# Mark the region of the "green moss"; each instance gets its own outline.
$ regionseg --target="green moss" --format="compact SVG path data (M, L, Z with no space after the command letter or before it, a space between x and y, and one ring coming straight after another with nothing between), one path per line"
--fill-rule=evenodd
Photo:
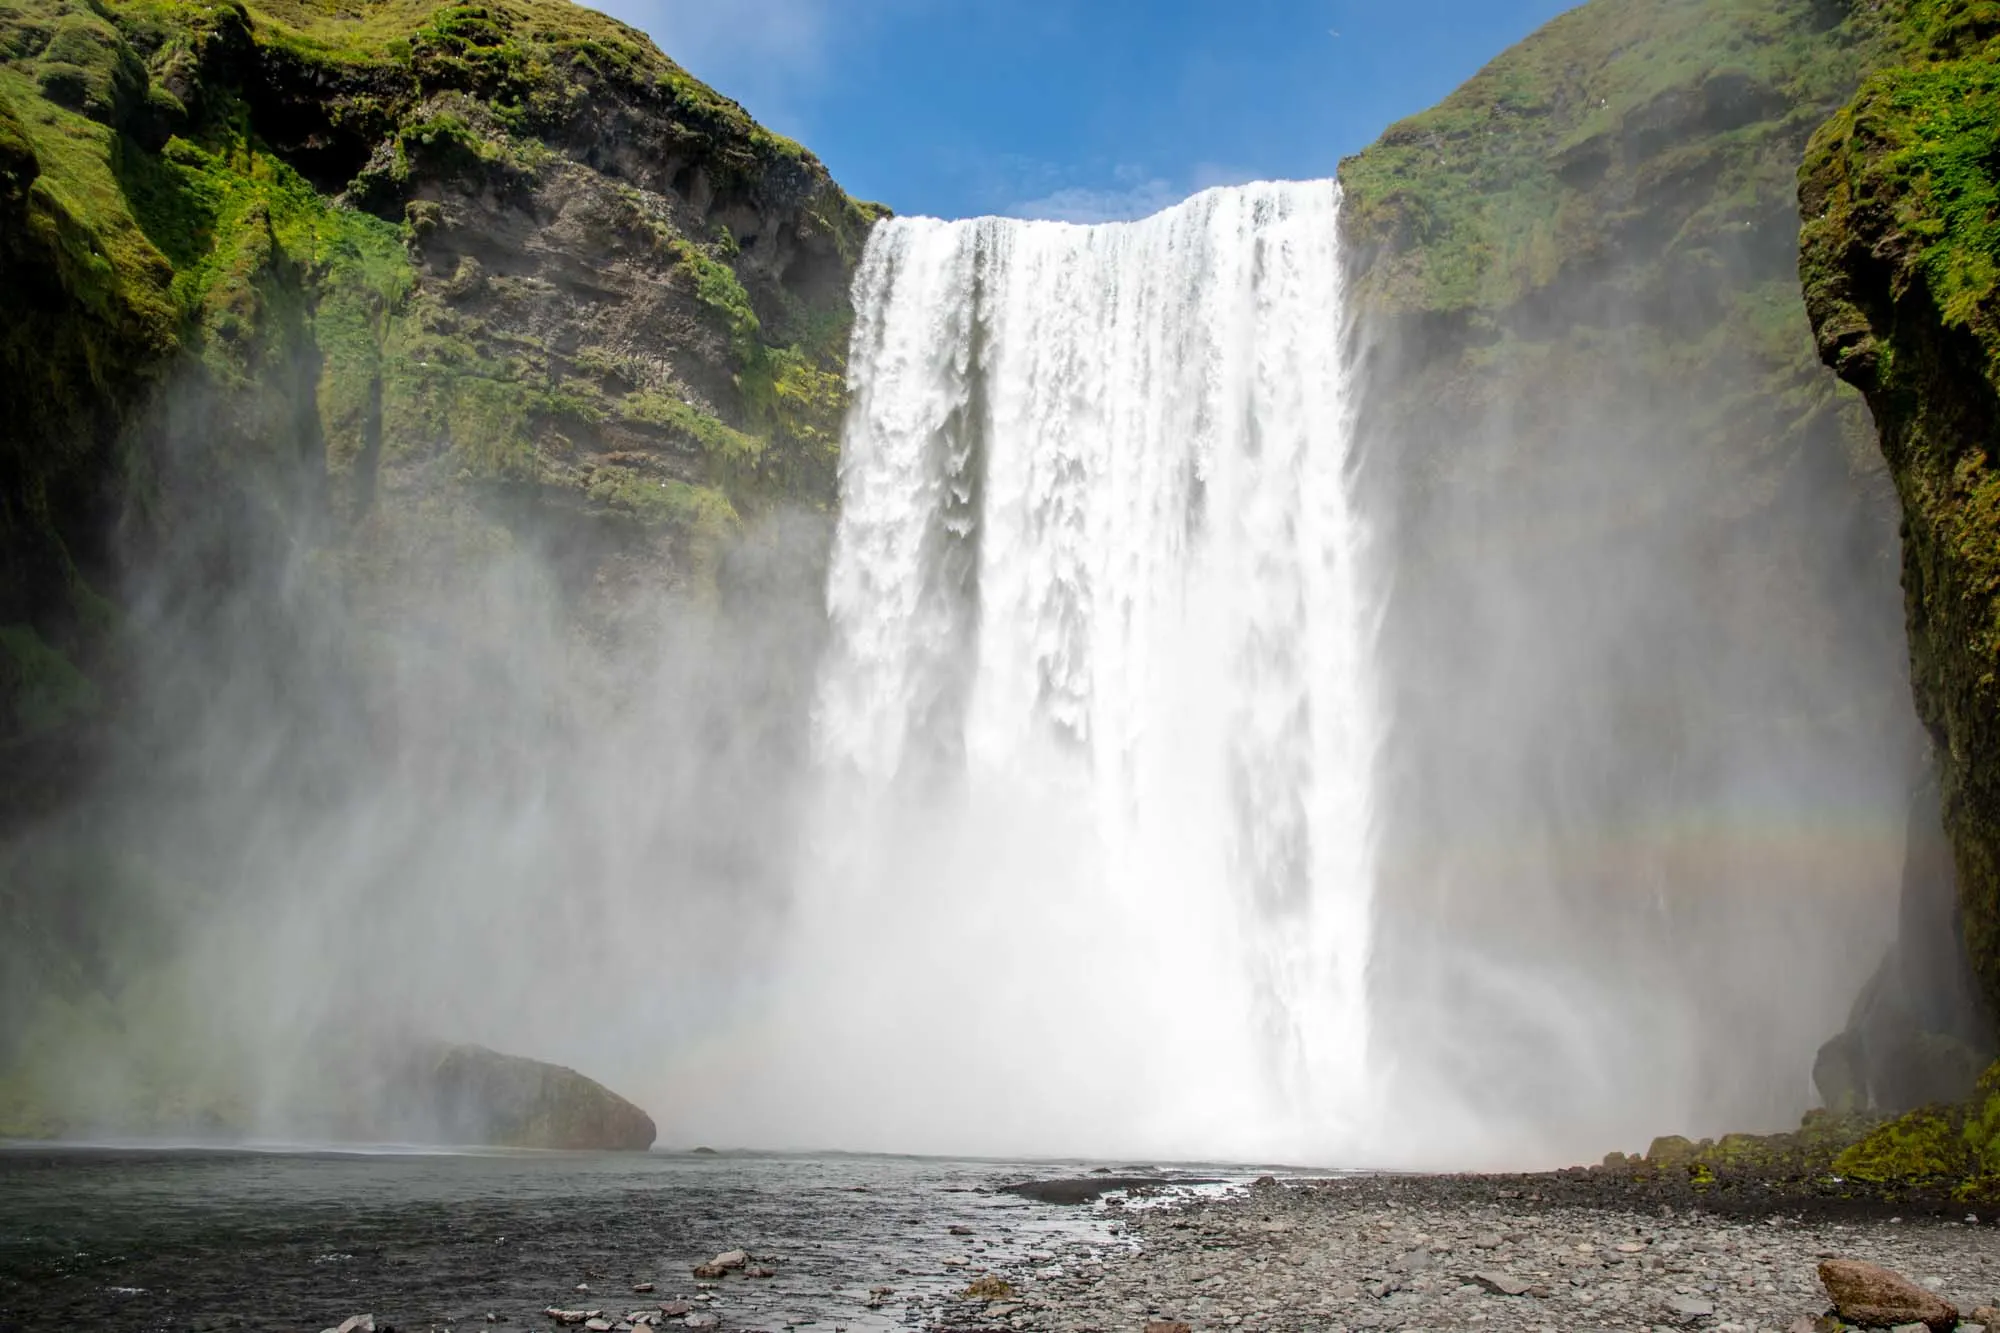
M755 358L761 347L761 323L740 280L732 267L711 257L704 249L684 239L675 239L670 244L682 270L692 282L696 296L728 333L735 354L744 361Z
M44 642L32 627L21 624L0 626L0 698L4 698L11 723L8 733L18 736L38 736L98 714L102 702L96 686L62 654Z
M1985 1073L1966 1112L1963 1133L1965 1144L1975 1169L1985 1177L2000 1178L2000 1064L1996 1064Z
M801 322L799 341L777 344L766 339L764 326L734 269L692 242L677 238L670 245L698 298L727 335L739 368L737 380L747 422L755 432L782 445L767 458L765 481L792 494L818 492L830 487L846 400L843 361L845 319Z
M715 488L690 484L677 479L653 477L630 468L609 465L599 467L585 489L590 500L608 511L649 528L659 528L701 537L711 537L737 524L737 514L725 494Z
M1873 1185L1923 1186L1950 1183L1964 1177L1968 1162L1956 1117L1945 1108L1923 1108L1882 1125L1834 1160L1833 1169L1842 1176Z
M107 124L115 124L123 114L145 97L146 71L118 31L102 16L80 5L68 6L53 26L34 66L38 88L46 99Z
M643 391L628 395L619 401L617 411L624 420L659 427L698 446L703 453L727 469L746 469L754 466L766 449L766 440L735 429L684 401L651 391Z
M172 267L136 223L112 165L124 151L116 134L107 127L42 98L17 68L0 67L0 94L17 108L14 125L32 148L39 170L29 191L27 228L58 264L57 278L85 311L131 342L134 357L162 356L174 347L175 313L165 291L172 281Z

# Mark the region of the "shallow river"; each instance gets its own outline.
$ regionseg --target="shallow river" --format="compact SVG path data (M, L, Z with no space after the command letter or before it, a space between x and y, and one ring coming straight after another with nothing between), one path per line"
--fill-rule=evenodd
M1005 1182L1087 1173L1079 1164L968 1162L854 1156L330 1153L0 1147L0 1329L324 1329L363 1311L398 1329L554 1328L545 1307L601 1309L612 1318L699 1295L690 1267L722 1251L741 1247L776 1272L768 1281L733 1279L707 1293L723 1333L786 1329L891 1329L921 1320L909 1301L958 1288L980 1270L1083 1247L1105 1252L1126 1245L1116 1208L1049 1206L998 1192ZM875 1309L866 1304L874 1287L895 1289ZM631 1288L650 1280L657 1290L642 1297Z

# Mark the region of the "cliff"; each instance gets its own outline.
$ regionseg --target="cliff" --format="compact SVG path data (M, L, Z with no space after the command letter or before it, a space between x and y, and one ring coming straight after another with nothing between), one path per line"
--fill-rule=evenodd
M691 77L632 28L564 0L209 3L203 0L0 0L0 688L0 1123L256 1132L265 1076L316 1022L368 1035L418 1013L440 1032L497 1026L407 993L460 952L496 968L536 935L504 914L556 884L617 885L628 915L665 892L606 849L605 820L641 825L701 889L711 871L747 900L784 848L744 812L778 819L811 671L816 578L834 493L851 272L879 209L850 199L811 154ZM480 904L437 941L425 904L448 892Z
M1895 608L1895 504L1862 401L1819 365L1796 280L1796 168L1810 135L1856 88L1887 40L1873 6L1820 0L1596 0L1553 20L1432 110L1397 125L1341 168L1353 265L1360 469L1389 586L1381 649L1387 715L1376 1013L1412 1087L1480 1088L1480 1115L1515 1130L1510 1142L1620 1141L1703 1125L1715 1130L1791 1124L1810 1097L1812 1054L1880 961L1904 859L1905 810L1924 781ZM1774 1000L1773 957L1788 980Z
M843 195L817 161L687 75L631 28L562 0L510 0L467 6L383 0L351 5L7 0L0 10L0 275L12 303L0 345L0 742L11 750L9 801L36 802L118 700L115 660L130 569L170 563L212 601L280 550L312 549L341 585L381 591L528 543L549 554L580 600L631 574L700 581L721 537L777 500L829 505L841 407L847 280L875 211Z
M2000 5L1954 0L1892 0L1882 6L1890 57L1813 139L1800 177L1801 275L1821 357L1868 400L1901 506L1902 580L1916 707L1938 755L1943 826L1948 836L1959 929L1990 1014L2000 1003L2000 644L2000 482L1992 456L2000 380L2000 221L2000 166L1993 148L2000 122Z

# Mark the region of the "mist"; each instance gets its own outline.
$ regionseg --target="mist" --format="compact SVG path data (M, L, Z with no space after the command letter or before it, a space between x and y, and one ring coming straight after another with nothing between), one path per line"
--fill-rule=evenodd
M370 1134L365 1105L396 1051L412 1040L468 1041L577 1068L645 1106L667 1144L1468 1167L1558 1165L1669 1133L1784 1127L1811 1103L1810 1062L1892 934L1907 794L1922 763L1903 673L1891 494L1831 395L1800 446L1733 460L1706 447L1690 405L1735 398L1730 366L1662 377L1630 311L1592 304L1523 337L1590 367L1586 376L1509 368L1474 408L1429 392L1439 353L1409 330L1351 320L1332 183L1221 190L1136 225L885 223L860 274L842 518L773 509L718 546L604 577L547 514L444 557L302 522L312 496L200 515L198 467L179 480L184 534L166 558L130 562L130 734L103 755L104 780L11 841L4 872L40 906L7 958L9 1052L45 1100L80 1109L69 1132L314 1141Z
M1928 759L1910 704L1898 577L1897 507L1865 408L1814 362L1805 317L1789 290L1759 277L1787 270L1796 221L1776 208L1727 242L1663 262L1659 287L1570 278L1480 328L1365 318L1355 330L1364 506L1383 525L1381 675L1391 733L1383 748L1374 1016L1386 1098L1414 1115L1414 1161L1552 1164L1606 1150L1642 1151L1654 1135L1787 1130L1815 1102L1811 1063L1893 938L1908 807Z

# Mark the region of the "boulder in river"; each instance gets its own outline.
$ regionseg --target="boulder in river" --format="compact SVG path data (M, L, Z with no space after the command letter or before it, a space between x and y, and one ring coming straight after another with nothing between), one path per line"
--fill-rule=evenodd
M378 1142L596 1151L647 1150L656 1136L655 1124L643 1109L575 1070L474 1045L360 1031L333 1035L310 1043L310 1072L279 1080L273 1116L301 1139L337 1142Z
M657 1137L654 1122L641 1108L585 1076L567 1068L470 1045L432 1046L413 1071L413 1091L435 1118L441 1141L543 1149L645 1151Z
M1927 1289L1896 1272L1876 1264L1850 1259L1829 1259L1819 1265L1819 1276L1842 1319L1862 1327L1885 1328L1921 1323L1938 1333L1949 1333L1958 1323L1957 1309Z

